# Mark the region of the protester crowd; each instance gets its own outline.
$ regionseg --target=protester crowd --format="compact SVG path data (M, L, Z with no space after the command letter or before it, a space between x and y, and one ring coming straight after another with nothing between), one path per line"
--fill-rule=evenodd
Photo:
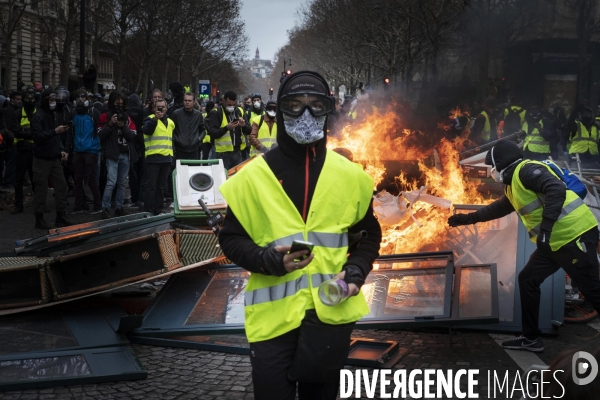
M253 93L242 107L238 106L236 92L224 92L219 104L209 101L202 103L178 82L172 82L165 93L156 88L143 104L137 93L92 94L84 86L70 94L65 86L25 86L0 97L0 186L15 189L15 205L11 212L16 215L24 211L24 186L32 186L36 229L47 229L51 226L44 218L48 189L53 188L57 214L55 226L71 225L69 215L80 213L99 214L102 219L125 215L127 207L158 214L173 206L172 173L178 160L221 159L228 170L253 155L268 151L276 142L276 102L270 101L264 104L260 93ZM72 207L68 206L68 197L73 197Z

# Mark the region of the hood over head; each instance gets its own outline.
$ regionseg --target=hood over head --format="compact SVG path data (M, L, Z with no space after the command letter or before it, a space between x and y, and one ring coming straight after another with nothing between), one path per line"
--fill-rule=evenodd
M277 97L277 105L281 104L281 97L291 93L297 93L316 94L329 96L330 90L328 84L322 76L316 72L310 71L299 71L294 73L285 79L280 86ZM299 144L286 132L285 123L277 124L277 137L278 149L288 157L303 160L306 155L307 147L312 149L310 156L316 158L324 157L326 153L327 129L327 122L325 122L323 129L324 133L324 137L318 141L308 144ZM279 105L277 111L277 121L284 121L283 114Z
M485 164L493 166L495 165L497 171L502 171L519 159L523 159L523 154L520 148L515 143L503 140L501 140L493 147L488 152L485 159ZM493 155L493 161L492 158L492 153Z
M40 107L44 110L48 112L50 112L49 102L51 94L55 94L55 93L52 89L48 88L43 91L40 97Z
M129 109L139 109L141 106L141 99L135 92L128 97L128 105Z
M171 92L173 96L174 103L183 103L184 89L183 85L179 82L172 82L168 85L168 89L172 91Z

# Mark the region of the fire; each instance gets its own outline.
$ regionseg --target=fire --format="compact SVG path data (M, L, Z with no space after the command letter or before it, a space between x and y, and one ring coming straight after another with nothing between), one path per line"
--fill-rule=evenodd
M439 135L428 135L418 131L411 131L403 127L402 118L392 111L381 112L375 111L361 122L345 126L338 137L329 137L328 142L329 149L344 148L351 151L355 162L362 163L366 171L374 180L376 186L382 183L386 173L385 160L417 160L421 176L410 176L404 171L394 178L398 190L406 192L419 189L421 185L427 186L426 193L449 200L454 204L485 204L489 202L477 190L477 184L466 180L459 165L459 150L465 140L466 134L451 141ZM448 250L446 243L453 234L447 224L447 219L453 211L417 200L411 207L402 220L389 226L382 225L383 237L380 254L391 254ZM398 201L407 201L400 197Z

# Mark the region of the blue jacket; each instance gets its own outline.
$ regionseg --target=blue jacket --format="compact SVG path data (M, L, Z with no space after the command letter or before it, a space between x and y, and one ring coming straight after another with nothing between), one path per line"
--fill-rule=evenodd
M81 110L76 109L73 115L73 127L74 151L79 153L86 152L99 154L101 148L100 139L97 133L97 128L99 116L99 111L92 107L87 107Z

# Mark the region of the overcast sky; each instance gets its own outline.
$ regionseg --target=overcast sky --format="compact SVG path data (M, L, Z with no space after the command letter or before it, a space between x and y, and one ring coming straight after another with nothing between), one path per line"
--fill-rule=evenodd
M272 60L277 50L288 42L287 30L291 29L295 24L297 18L296 13L297 8L306 0L242 0L242 18L245 22L246 33L249 37L249 52L246 58L254 58L257 46L260 52L260 58Z

